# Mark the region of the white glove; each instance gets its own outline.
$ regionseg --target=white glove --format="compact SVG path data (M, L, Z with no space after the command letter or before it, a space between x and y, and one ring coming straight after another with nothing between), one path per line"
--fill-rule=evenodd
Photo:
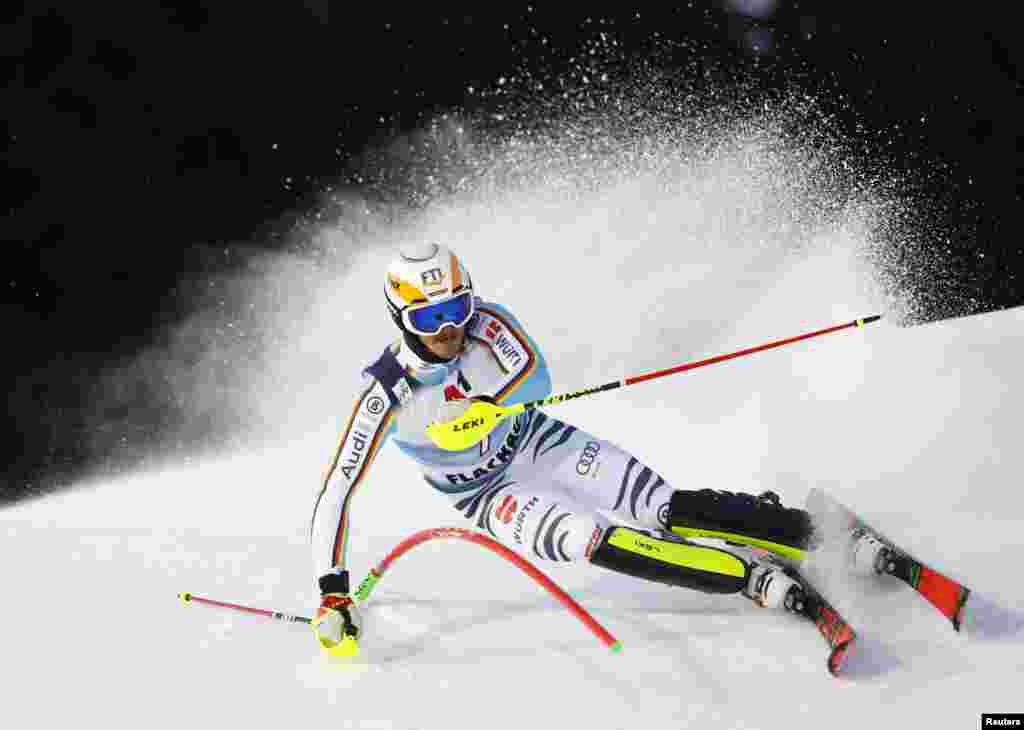
M434 421L440 423L446 423L454 420L460 417L469 409L472 404L472 399L460 399L443 402L439 405L435 415Z

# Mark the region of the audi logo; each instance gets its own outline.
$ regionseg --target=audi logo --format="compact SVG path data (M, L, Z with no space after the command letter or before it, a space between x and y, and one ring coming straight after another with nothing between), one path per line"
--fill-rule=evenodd
M576 468L577 473L582 476L588 474L601 448L599 443L593 441L589 441L584 448L582 453L577 463Z

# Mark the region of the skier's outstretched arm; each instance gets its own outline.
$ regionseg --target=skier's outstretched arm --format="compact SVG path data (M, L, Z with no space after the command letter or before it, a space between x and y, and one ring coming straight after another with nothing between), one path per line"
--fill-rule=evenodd
M356 638L359 630L359 618L350 597L350 581L346 563L352 500L364 482L371 464L393 429L394 409L385 390L374 378L368 376L362 381L356 401L327 470L314 507L310 530L310 538L316 574L321 595L321 603L312 627L324 649L331 653L340 653L344 651L346 637Z

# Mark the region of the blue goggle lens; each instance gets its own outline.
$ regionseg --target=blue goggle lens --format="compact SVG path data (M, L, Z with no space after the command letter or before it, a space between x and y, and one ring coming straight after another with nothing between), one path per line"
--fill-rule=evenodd
M459 327L467 323L473 312L472 295L469 291L452 299L418 309L410 311L408 315L411 323L418 331L434 334L438 333L444 325L449 324Z

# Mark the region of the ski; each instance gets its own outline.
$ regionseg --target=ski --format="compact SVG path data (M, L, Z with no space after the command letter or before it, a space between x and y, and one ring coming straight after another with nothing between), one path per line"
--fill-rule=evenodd
M826 664L828 671L834 676L839 676L850 650L853 646L857 637L856 633L852 626L823 594L802 570L799 563L791 559L761 548L751 548L751 554L757 562L768 562L780 569L797 582L803 590L803 598L793 603L787 602L785 610L807 619L814 623L830 649ZM756 602L761 603L757 597L753 597Z
M834 676L839 676L846 658L856 639L856 632L840 613L804 575L792 565L785 565L784 569L786 573L799 582L804 591L804 604L796 607L798 613L811 620L816 626L828 645L830 650L826 665L829 672Z
M971 591L961 584L917 559L863 520L857 514L820 488L813 488L807 498L806 507L816 524L826 526L827 530L838 528L840 533L851 538L865 533L881 542L884 546L874 567L876 573L891 575L901 580L917 592L950 621L956 631L960 631L965 616L966 604Z

